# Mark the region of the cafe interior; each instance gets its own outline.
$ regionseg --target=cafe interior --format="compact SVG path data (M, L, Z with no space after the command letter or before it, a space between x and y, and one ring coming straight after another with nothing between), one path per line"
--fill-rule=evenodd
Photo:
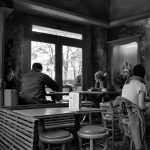
M148 103L150 99L150 71L149 67L150 63L150 0L65 0L1 0L0 3L0 150L53 150L57 149L68 150L117 150L149 150L150 148L148 113L148 109L142 113L144 120L138 117L138 127L133 126L139 131L138 145L135 137L138 137L132 127L130 120L131 107L129 107L127 102L121 96L122 90L126 77L129 77L132 70L135 65L140 64L145 68L144 84L147 90L145 99L145 103ZM59 86L59 91L53 91L49 88L45 86L46 94L47 104L35 104L21 105L19 95L21 88L21 80L24 75L32 70L31 68L34 63L41 63L43 67L43 72L55 81ZM102 90L92 90L95 85L95 72L100 71L107 76L107 87ZM7 87L6 77L8 68L11 68L16 79L15 87ZM126 108L126 114L122 114L122 111L118 109L123 103ZM97 106L94 105L94 99L99 99ZM139 114L141 114L139 107L134 107ZM51 102L54 95L56 102ZM137 148L140 144L141 148Z

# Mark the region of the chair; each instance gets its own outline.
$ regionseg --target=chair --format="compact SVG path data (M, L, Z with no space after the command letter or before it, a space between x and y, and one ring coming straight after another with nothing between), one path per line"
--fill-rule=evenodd
M112 139L111 142L112 150L114 149L115 134L116 134L120 133L119 124L119 116L117 111L112 107L111 102L106 102L104 103L100 103L100 107L102 111L101 110L102 118L103 125L109 132L110 130L111 135L110 138Z
M146 133L145 132L146 128L146 124L144 114L145 113L141 111L137 106L138 105L136 105L128 100L128 99L121 97L121 103L123 103L127 112L128 120L131 120L129 121L125 121L124 117L122 120L122 121L124 129L124 138L122 147L124 146L126 137L130 137L130 150L132 150L132 142L133 144L134 142L135 148L137 144L139 148L139 143L140 143L144 150L148 150L148 148L146 142L146 136L145 138Z
M74 125L74 117L73 115L67 116L60 116L52 118L48 118L44 120L40 120L40 133L39 137L40 145L42 149L43 150L47 150L47 146L48 148L48 150L51 150L51 147L59 145L61 145L61 149L64 150L72 149L71 148L71 143L73 139L73 134L66 130L66 128L71 127L73 127L72 122Z
M108 146L107 143L108 136L109 132L103 127L98 125L86 125L88 126L81 127L77 133L79 137L79 146L80 150L82 150L82 139L89 139L90 141L90 150L94 150L96 149L95 142L95 141L99 139L100 140L104 140L103 143L104 141L104 146L103 144L104 150L106 150Z
M121 150L123 150L125 146L127 138L129 139L130 150L134 149L133 148L133 144L132 137L129 124L129 119L126 117L122 117L122 121L121 119L122 123L123 131L123 142L121 148Z

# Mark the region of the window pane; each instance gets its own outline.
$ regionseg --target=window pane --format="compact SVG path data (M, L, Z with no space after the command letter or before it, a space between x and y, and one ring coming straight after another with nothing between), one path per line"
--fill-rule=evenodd
M50 34L58 36L66 37L76 39L82 40L82 34L75 33L61 30L50 28L40 26L34 25L32 25L32 31L41 33Z
M42 72L50 76L51 78L55 80L55 44L40 42L35 41L31 41L31 67L33 63L37 63L37 62L42 64L43 68L43 71Z
M82 48L67 46L63 46L63 86L65 87L69 87L71 86L74 90L81 89L82 85L82 79L81 74L82 76Z

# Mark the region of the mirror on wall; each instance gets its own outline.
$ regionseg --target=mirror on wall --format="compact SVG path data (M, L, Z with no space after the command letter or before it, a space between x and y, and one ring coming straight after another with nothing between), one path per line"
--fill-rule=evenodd
M133 66L137 64L138 62L138 43L136 42L131 42L131 43L120 45L115 45L112 50L111 68L112 80L114 82L116 81L114 81L116 77L116 76L120 76L120 74L124 76L128 76L128 75L130 72Z
M138 51L138 47L137 42L133 42L128 44L122 45L118 45L114 46L112 54L112 64L111 62L112 66L111 67L113 68L112 72L116 72L120 71L121 67L127 63L132 66L136 64L137 64L138 58L137 59Z

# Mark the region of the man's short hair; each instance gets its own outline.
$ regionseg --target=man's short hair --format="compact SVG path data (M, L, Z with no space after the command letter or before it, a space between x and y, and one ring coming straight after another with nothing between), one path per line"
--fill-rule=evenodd
M32 70L37 71L42 71L43 68L41 63L34 63L32 66Z

